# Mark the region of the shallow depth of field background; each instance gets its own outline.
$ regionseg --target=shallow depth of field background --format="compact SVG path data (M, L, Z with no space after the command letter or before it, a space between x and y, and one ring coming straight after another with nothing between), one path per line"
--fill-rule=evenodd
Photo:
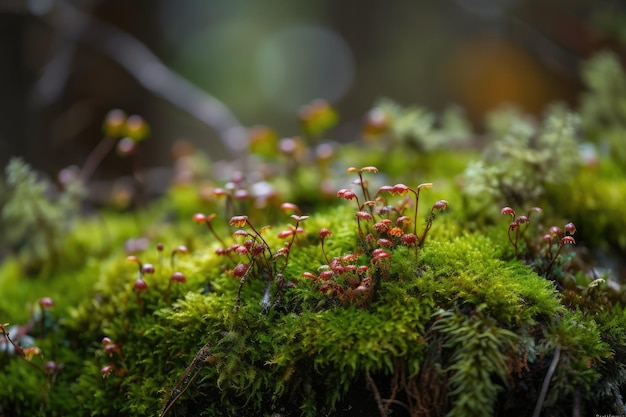
M388 97L404 105L421 105L436 112L453 103L462 106L478 130L485 112L505 102L514 103L531 113L540 114L545 104L559 99L574 105L582 87L578 75L580 62L606 47L625 57L626 5L620 1L463 0L419 1L364 1L300 0L296 1L144 0L75 1L82 14L137 38L171 69L224 103L245 127L264 124L277 129L282 136L298 135L297 110L314 98L325 98L338 108L342 123L328 134L336 141L357 140L363 115L380 97ZM227 154L212 129L142 87L134 77L82 37L95 34L70 12L72 3L59 0L5 0L0 5L0 166L4 166L11 156L21 155L37 168L53 175L66 165L80 164L101 137L100 127L104 114L113 107L144 116L152 127L151 145L141 154L141 164L148 166L169 164L171 143L184 137L217 159ZM98 176L117 175L120 161L113 155L106 159ZM117 54L129 53L122 47Z

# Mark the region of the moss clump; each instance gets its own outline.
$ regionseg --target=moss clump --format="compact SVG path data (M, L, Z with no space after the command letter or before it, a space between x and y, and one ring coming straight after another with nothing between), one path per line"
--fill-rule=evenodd
M0 351L0 414L54 416L79 414L95 416L238 415L284 416L357 415L464 416L618 413L624 413L623 392L626 381L626 313L622 288L592 271L593 264L581 254L587 242L622 247L618 232L607 240L591 230L596 224L604 233L621 225L618 199L610 197L622 181L607 174L606 164L594 170L564 156L575 154L577 115L553 108L541 125L529 124L515 112L501 113L490 123L494 141L487 153L504 159L489 161L494 181L483 184L491 194L472 193L482 184L466 170L463 182L451 177L463 172L472 153L460 155L437 145L468 128L456 112L437 121L424 110L383 103L368 116L365 129L370 141L359 147L306 146L335 123L333 110L318 102L301 121L306 139L292 138L287 143L269 135L247 162L256 170L247 177L236 171L222 188L213 182L208 193L201 178L171 188L165 198L136 213L106 213L99 219L80 219L56 247L61 255L46 280L23 276L27 270L11 259L3 263L0 286L3 295ZM531 220L500 204L522 207L533 201L546 208ZM37 288L43 282L56 284L55 305L45 298L52 287ZM383 173L370 164L370 157L392 169ZM395 143L392 153L380 152L386 142ZM438 181L419 184L426 172ZM294 197L299 205L281 202ZM550 224L566 224L562 231Z

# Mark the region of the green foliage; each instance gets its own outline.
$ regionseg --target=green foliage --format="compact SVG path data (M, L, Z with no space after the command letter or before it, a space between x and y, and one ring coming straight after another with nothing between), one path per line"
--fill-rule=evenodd
M11 352L7 339L0 342L0 415L158 416L163 415L233 416L238 415L341 415L354 401L374 403L380 416L404 408L411 416L530 415L536 406L547 415L571 415L573 402L586 412L623 413L626 376L626 319L623 290L587 272L594 266L577 253L603 244L623 249L624 212L621 206L621 171L615 164L581 168L577 149L578 115L557 106L550 109L540 124L512 110L496 111L488 121L490 142L482 162L465 167L472 153L449 152L449 146L470 134L468 126L456 109L438 117L422 109L383 101L367 117L364 142L338 148L318 141L336 122L335 111L321 102L303 109L300 122L307 139L261 137L256 158L249 158L250 178L234 171L230 183L200 191L189 183L172 187L165 199L132 214L104 213L93 219L77 219L71 229L63 221L76 207L71 190L48 199L49 186L22 162L13 160L8 173L2 219L17 225L9 237L15 247L42 248L36 258L45 263L57 255L59 264L47 281L26 278L13 258L3 263L0 274L1 320L17 323L16 344L35 345L42 361L53 360L59 367L49 374ZM547 273L550 256L541 239L548 221L561 224L576 222L578 246L567 248ZM505 205L528 208L536 200L546 211L525 226L514 251L500 209ZM52 295L57 304L43 315L35 300ZM420 184L426 174L438 181L411 188L401 183ZM466 169L460 188L454 177ZM174 273L181 273L186 282L172 281ZM391 170L376 174L378 162ZM306 210L281 202L290 198Z
M584 64L582 70L582 78L588 90L582 97L580 110L584 131L587 138L599 144L600 148L608 148L611 157L623 168L626 164L626 148L623 133L626 128L626 75L618 57L608 51L599 54Z
M70 181L65 189L52 202L50 196L57 191L48 180L39 178L29 165L19 158L12 158L6 168L6 184L7 194L4 198L0 219L3 231L3 244L11 246L22 254L23 262L37 272L40 268L43 275L47 275L57 266L60 251L64 242L64 235L72 226L72 220L76 217L84 190L78 181Z
M577 115L567 110L562 106L553 106L546 113L540 126L522 115L518 110L511 108L503 108L489 115L487 124L490 143L484 152L482 160L470 163L465 171L462 192L471 199L470 214L484 215L485 208L493 204L499 205L526 206L537 205L545 195L547 185L562 183L577 171L581 164L576 137L580 122Z
M436 315L436 322L431 329L441 332L444 336L444 348L453 350L446 372L453 374L449 380L451 390L449 395L453 397L453 405L447 417L462 416L490 416L494 414L494 407L498 394L502 389L501 384L506 384L508 376L508 353L515 352L515 347L520 341L517 335L512 331L498 327L495 320L484 316L479 309L474 315L468 316L450 311L442 311Z

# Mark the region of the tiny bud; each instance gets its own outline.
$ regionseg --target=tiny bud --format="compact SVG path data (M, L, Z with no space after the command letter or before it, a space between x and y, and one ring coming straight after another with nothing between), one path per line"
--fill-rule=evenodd
M347 200L351 200L355 198L356 198L356 194L353 191L346 189L342 190L340 190L337 194L337 196L341 197Z
M127 156L133 154L137 148L137 143L132 139L128 137L123 137L125 138L120 139L117 145L116 150L119 156Z
M279 233L277 236L278 238L283 239L287 238L293 235L296 232L292 229L288 229L290 230L284 230L280 232Z
M112 343L105 345L103 350L104 350L105 353L110 356L115 352L119 352L119 348L116 344Z
M334 273L332 270L328 270L320 272L319 277L321 279L325 281L328 280L333 277Z
M237 278L240 278L244 276L247 272L249 268L249 264L239 263L232 271L232 275Z
M183 273L179 272L175 272L171 275L170 280L175 282L184 283L186 282L186 278Z
M125 125L127 116L123 110L119 109L111 109L106 115L104 120L103 127L104 134L110 137L120 137L123 133L123 129Z
M47 361L45 365L45 369L48 374L53 374L57 371L58 367L57 363L54 361Z
M135 282L134 285L134 289L139 292L142 292L147 290L148 288L147 284L142 278L138 278Z
M355 213L356 217L361 220L370 220L373 218L371 214L367 212L363 211L359 211Z
M303 272L301 275L302 277L311 279L316 280L317 278L317 276L310 272Z
M126 262L131 263L140 263L139 259L135 256L133 255L129 255L131 256L127 256L126 261Z
M244 215L240 216L233 216L229 221L229 225L241 228L245 226L248 220L248 217Z
M250 198L250 194L247 190L243 189L237 189L233 194L233 199L241 201L246 200Z
M505 207L501 209L501 214L506 215L511 215L514 219L515 215L515 211L510 207Z
M564 231L569 234L571 235L575 234L576 230L576 228L574 224L573 223L569 223L564 226Z
M528 217L523 215L521 216L517 216L519 217L515 218L515 222L519 224L529 223L530 221Z
M404 184L398 183L400 184L396 184L390 189L391 194L397 194L402 195L409 191L410 189L409 187Z
M433 209L442 210L446 208L448 204L448 201L444 200L440 200L433 204Z
M49 297L42 297L39 301L39 305L43 308L50 308L54 306L54 301Z
M299 207L295 204L287 202L286 202L281 205L281 210L285 211L286 212L290 212L295 211L293 212L301 213L301 211Z
M557 226L551 226L549 229L549 232L551 235L560 236L558 237L562 236L563 233L561 229Z
M207 217L203 214L201 213L197 213L193 215L193 221L200 224L203 223L204 223L207 221Z
M409 246L412 245L416 244L417 240L417 236L415 234L409 233L410 234L406 234L402 235L401 239L402 243Z
M180 245L173 249L172 253L178 253L187 254L189 251L187 247L183 245Z
M115 367L112 365L107 365L102 368L101 368L100 372L103 377L107 376L112 372L114 371Z
M318 233L320 238L323 240L327 237L331 236L332 234L332 233L329 229L325 228L321 228Z
M156 249L160 252L162 252L164 248L164 247L163 243L159 242L158 244L157 242Z

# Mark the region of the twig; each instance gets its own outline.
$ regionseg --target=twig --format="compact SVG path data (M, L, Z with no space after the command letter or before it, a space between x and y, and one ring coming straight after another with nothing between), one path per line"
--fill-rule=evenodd
M386 417L387 413L386 409L379 391L376 385L369 372L365 372L365 377L368 386L372 391L378 407L381 417Z
M131 35L108 23L93 17L72 6L69 1L58 1L46 21L70 41L85 44L119 64L147 90L197 119L216 132L226 149L236 155L242 153L246 147L245 130L239 121L223 103L208 93L198 88L163 64L144 44ZM48 69L55 72L57 76L45 75L40 81L39 88L45 90L46 86L40 83L57 80L62 72L59 67L68 63L68 59L63 59ZM67 77L61 76L61 81ZM64 51L71 52L70 48Z
M185 370L182 376L176 386L171 392L170 396L160 416L160 417L164 417L173 406L174 404L189 387L205 363L208 362L211 357L211 347L209 344L205 344L198 352L192 361Z
M562 346L558 345L555 350L553 359L548 370L543 382L542 389L533 414L533 417L539 417L547 392L549 387L550 381L555 370L560 357L561 347Z

